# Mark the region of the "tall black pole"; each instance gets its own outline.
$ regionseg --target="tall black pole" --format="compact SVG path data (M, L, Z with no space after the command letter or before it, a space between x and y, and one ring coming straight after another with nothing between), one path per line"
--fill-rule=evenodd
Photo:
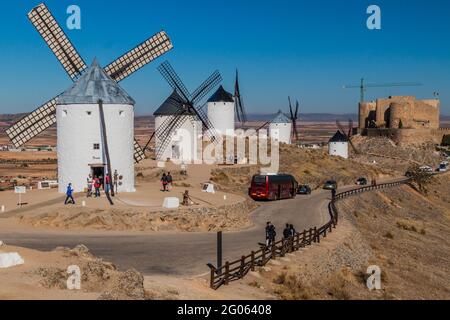
M220 232L217 232L217 269L220 270L222 266L222 231L218 231Z
M106 158L107 162L107 166L109 177L109 190L111 191L111 195L114 196L114 188L112 183L111 174L112 176L111 170L111 166L109 150L107 139L106 128L103 105L103 102L100 98L98 101L99 108L100 122L102 132L103 140L103 148ZM106 195L111 205L113 205L114 204L110 196L110 192L106 192ZM105 179L104 182L105 184Z

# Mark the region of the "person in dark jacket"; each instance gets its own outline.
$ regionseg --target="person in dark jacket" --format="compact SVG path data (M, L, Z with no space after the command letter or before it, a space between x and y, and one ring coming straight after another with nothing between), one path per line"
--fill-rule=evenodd
M164 192L168 191L167 188L167 177L166 173L163 173L163 175L161 179L162 187L163 187L162 191Z
M73 190L72 185L70 182L67 187L66 194L66 199L64 204L67 205L68 203L75 204L75 201L73 197Z
M276 229L274 225L272 224L270 224L269 231L269 246L274 244L276 239Z
M286 224L286 226L284 230L283 231L283 238L286 240L291 237L290 225L288 224Z
M167 177L167 189L169 192L172 188L173 179L171 174L172 173L168 172Z

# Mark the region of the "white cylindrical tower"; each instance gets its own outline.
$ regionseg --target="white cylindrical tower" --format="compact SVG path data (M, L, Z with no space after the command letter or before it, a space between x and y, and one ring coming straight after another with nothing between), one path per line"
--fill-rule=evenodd
M207 103L207 115L209 120L214 128L218 134L225 135L234 135L235 125L235 104L234 99L231 93L227 92L221 85L218 90L211 96Z
M175 90L168 99L154 112L155 120L155 132L164 132L165 128L169 128L175 122L177 123L171 128L170 132L166 130L164 137L155 136L155 141L156 157L158 161L165 161L168 159L175 161L180 161L188 163L201 159L201 145L202 123L198 119L195 114L188 111L186 107L182 103L183 100Z
M281 143L291 144L292 130L292 123L290 119L280 110L277 114L275 118L270 122L269 127L269 134L272 140L276 140Z
M348 159L349 155L348 138L343 134L339 131L337 131L335 135L329 140L328 149L329 147L329 155L334 156L338 156L343 158Z
M115 169L121 178L118 184L118 192L135 192L134 161L134 100L108 76L95 61L92 65L75 84L58 98L56 110L57 126L58 179L59 187L59 192L65 192L68 184L72 183L75 192L83 192L87 186L87 179L90 174L105 177L111 167L110 175L113 176ZM103 137L99 105L99 100L103 101L104 119L107 137ZM107 163L106 148L106 142L108 147L110 164Z

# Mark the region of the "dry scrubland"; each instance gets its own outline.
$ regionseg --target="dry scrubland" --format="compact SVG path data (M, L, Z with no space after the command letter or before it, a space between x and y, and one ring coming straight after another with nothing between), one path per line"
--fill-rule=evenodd
M133 269L123 272L119 271L116 266L93 256L85 246L80 245L73 249L65 248L58 248L50 252L42 252L26 249L6 246L0 247L0 252L19 252L27 264L4 270L0 273L0 299L99 299L108 300L125 299L140 300L148 298L144 286L144 277L138 272ZM81 291L76 290L72 291L67 290L67 268L72 265L80 266L81 273Z
M116 209L74 208L55 208L49 212L46 208L32 213L19 214L11 219L15 222L35 227L52 228L71 230L95 230L118 231L137 231L154 232L169 231L192 232L235 231L252 226L249 217L249 212L256 208L256 204L249 200L234 204L212 207L183 208L178 210L150 211L143 209Z
M329 156L327 150L323 149L301 149L292 145L280 144L280 172L290 173L296 177L297 181L302 184L309 184L313 189L320 188L326 180L333 179L337 181L339 185L353 185L357 178L363 176L369 179L374 177L379 179L390 177L396 173L392 170L381 168L351 160L347 160L337 157ZM211 180L218 184L224 190L247 193L252 176L259 173L259 166L247 166L245 167L224 167L212 171L211 176Z
M450 175L445 175L436 178L430 186L427 196L420 194L408 186L370 193L346 199L338 204L339 211L343 214L337 229L321 242L298 252L269 263L267 267L259 268L245 279L219 289L225 297L232 292L241 292L255 298L260 294L265 293L272 299L335 299L339 300L358 299L450 299L450 206ZM382 269L382 291L369 291L366 286L366 270L369 265L378 265Z

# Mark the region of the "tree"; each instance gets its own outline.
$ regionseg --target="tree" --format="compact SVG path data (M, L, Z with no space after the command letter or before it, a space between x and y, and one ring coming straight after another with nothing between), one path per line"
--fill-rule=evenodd
M410 186L417 190L421 193L426 194L428 190L428 185L434 181L434 177L433 177L432 173L421 170L419 165L413 165L408 169L407 174L407 175L410 179Z
M442 146L450 146L450 135L444 135L442 142Z

